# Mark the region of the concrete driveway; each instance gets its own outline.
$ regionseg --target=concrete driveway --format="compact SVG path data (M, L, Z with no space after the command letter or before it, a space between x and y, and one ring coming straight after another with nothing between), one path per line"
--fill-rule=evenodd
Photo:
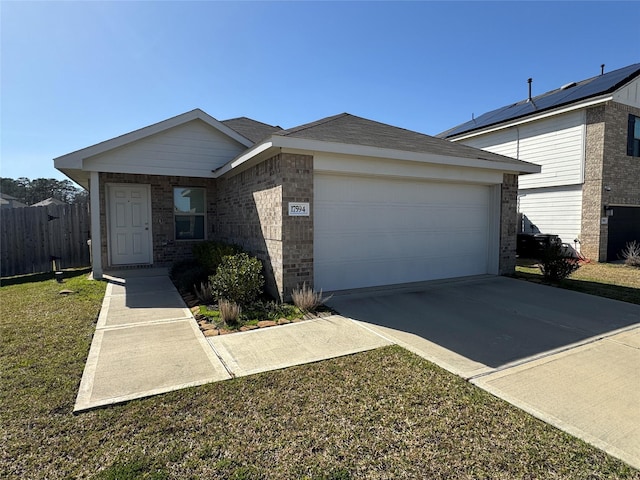
M370 289L334 295L327 303L342 315L357 322L540 418L598 447L640 469L640 306L503 277L484 276L474 278L419 284L401 288Z

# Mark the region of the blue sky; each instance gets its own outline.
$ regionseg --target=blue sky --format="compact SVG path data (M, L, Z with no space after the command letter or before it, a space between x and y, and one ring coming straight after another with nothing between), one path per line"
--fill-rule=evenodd
M602 62L608 71L640 62L640 2L161 2L54 2L0 2L0 134L0 176L66 178L52 167L54 158L199 107L219 120L244 116L286 128L344 112L433 135L497 107L526 98L528 77L533 77L533 95L599 74Z

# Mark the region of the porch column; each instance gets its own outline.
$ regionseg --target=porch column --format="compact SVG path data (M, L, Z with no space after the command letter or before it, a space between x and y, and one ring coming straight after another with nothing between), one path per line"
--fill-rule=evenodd
M103 275L101 248L100 213L100 200L99 177L99 172L93 171L90 174L90 187L91 231L91 245L92 267L92 277L95 279L102 279Z

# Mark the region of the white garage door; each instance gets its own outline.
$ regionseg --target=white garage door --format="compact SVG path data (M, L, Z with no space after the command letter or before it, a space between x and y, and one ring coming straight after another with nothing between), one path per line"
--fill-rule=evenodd
M482 274L488 273L490 189L486 186L323 174L314 172L314 276L315 288L327 291Z

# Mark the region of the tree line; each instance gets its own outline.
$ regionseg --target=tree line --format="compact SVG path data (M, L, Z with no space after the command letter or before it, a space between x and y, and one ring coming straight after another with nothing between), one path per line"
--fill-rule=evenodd
M88 202L88 192L82 188L78 188L74 183L69 180L59 180L51 178L39 178L31 180L25 177L21 177L16 179L8 178L0 178L0 192L15 197L18 201L28 205L32 205L41 201L52 197L69 204Z

